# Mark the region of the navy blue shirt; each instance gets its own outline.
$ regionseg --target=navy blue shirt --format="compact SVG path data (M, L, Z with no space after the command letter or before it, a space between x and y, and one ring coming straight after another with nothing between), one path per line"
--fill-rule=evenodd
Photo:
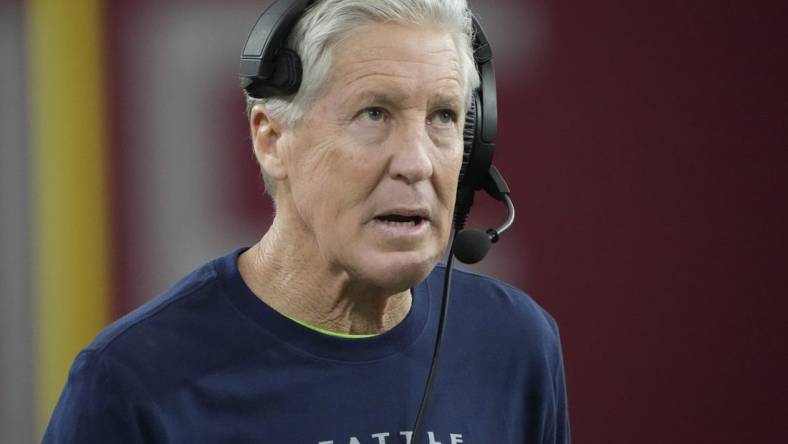
M403 321L386 333L369 338L349 339L323 335L283 316L256 297L242 280L236 264L240 250L202 266L166 292L106 328L76 359L43 440L48 443L200 443L407 444L426 381L435 339L442 291L443 265L437 266L426 280L413 289L413 306ZM564 375L559 337L555 321L526 294L494 279L456 270L453 276L451 299L441 360L422 441L430 444L569 443L569 434Z

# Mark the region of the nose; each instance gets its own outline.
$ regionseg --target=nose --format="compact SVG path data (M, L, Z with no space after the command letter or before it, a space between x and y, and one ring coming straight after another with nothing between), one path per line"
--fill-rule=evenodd
M389 173L393 179L403 181L410 185L428 179L433 175L433 160L430 155L433 145L422 120L421 125L415 124L402 129L402 135L394 147L394 152L390 160Z

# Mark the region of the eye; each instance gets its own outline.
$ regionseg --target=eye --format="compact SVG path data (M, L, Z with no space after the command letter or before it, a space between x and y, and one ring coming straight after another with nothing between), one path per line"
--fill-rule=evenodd
M385 109L378 107L369 107L364 109L359 113L358 117L368 122L375 123L380 123L386 120L387 115Z
M434 127L444 128L453 127L457 122L457 113L452 110L448 109L443 109L435 112L428 120L428 124Z

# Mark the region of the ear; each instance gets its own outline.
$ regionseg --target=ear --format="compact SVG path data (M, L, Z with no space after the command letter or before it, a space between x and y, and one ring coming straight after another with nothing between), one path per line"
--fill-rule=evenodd
M262 169L272 178L278 180L284 180L287 176L283 155L284 153L284 148L281 142L282 128L280 123L275 119L271 115L263 104L255 104L251 110L250 115L250 128L252 141L255 155Z

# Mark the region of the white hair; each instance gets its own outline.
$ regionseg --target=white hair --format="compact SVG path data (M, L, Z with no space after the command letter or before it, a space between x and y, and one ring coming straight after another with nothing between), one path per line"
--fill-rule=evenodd
M467 108L474 90L481 84L474 60L472 44L473 38L472 16L465 0L318 0L310 6L298 21L288 38L286 45L300 56L303 68L301 85L297 93L291 96L257 99L246 96L248 116L254 104L263 103L272 117L289 126L297 124L315 100L319 98L330 77L333 46L352 30L367 24L388 22L419 25L437 24L443 26L450 34L458 50L463 77ZM273 196L274 183L263 170L263 177L267 191Z

